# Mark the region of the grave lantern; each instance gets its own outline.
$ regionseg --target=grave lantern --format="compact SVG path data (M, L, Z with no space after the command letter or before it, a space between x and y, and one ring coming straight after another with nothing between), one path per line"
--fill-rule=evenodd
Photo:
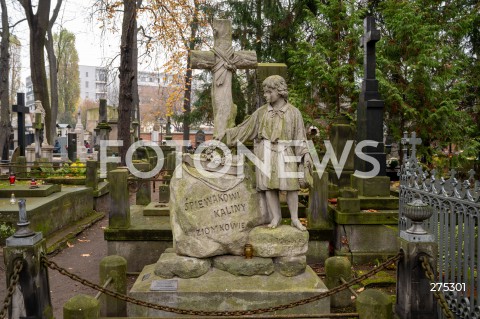
M17 176L13 173L10 173L9 178L10 185L13 186L15 185L16 177Z
M422 225L423 221L428 219L432 216L433 212L433 208L424 202L420 199L416 199L411 202L406 204L404 212L405 216L412 220L412 225L406 232L411 234L420 235L428 234L428 232L423 229Z

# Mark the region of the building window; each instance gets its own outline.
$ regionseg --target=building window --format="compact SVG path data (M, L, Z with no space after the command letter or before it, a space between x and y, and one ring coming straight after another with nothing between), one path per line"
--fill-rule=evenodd
M85 73L86 75L87 78L89 76L88 73L88 72Z
M87 80L85 83L85 87L88 88L89 87L89 83Z

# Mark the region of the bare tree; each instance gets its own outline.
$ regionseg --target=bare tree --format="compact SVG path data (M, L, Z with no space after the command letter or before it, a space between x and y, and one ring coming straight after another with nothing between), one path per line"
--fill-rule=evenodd
M33 86L34 98L41 101L46 113L45 120L45 126L48 141L51 142L54 130L53 126L55 121L52 115L52 111L49 96L45 64L45 57L44 50L46 46L47 37L47 32L52 22L49 20L51 0L38 0L38 4L36 4L36 13L33 12L33 5L31 0L18 0L23 7L30 31L30 61L31 77ZM57 2L56 12L59 6ZM51 17L54 22L54 16ZM57 0L61 3L63 1ZM58 109L58 101L57 106Z
M51 17L49 21L47 32L47 36L45 44L49 63L49 75L50 87L51 109L51 117L50 128L47 132L48 136L48 141L52 143L55 136L56 128L56 121L58 113L58 104L59 100L58 91L58 66L57 59L55 55L54 46L54 42L53 38L52 29L59 12L63 0L57 0L57 4Z
M0 153L3 153L4 148L6 145L11 129L10 121L9 94L9 69L10 65L9 61L10 57L9 48L10 34L7 8L5 0L0 0L1 10L2 27L0 49L0 101L1 105L0 110Z
M127 151L131 143L130 132L130 128L132 112L137 108L135 103L138 103L138 91L135 87L138 74L136 41L137 25L137 0L124 0L124 9L122 25L122 31L120 49L121 55L119 71L120 85L119 91L118 124L118 138L123 141L123 146L120 150L120 155L123 166L125 164L125 159Z

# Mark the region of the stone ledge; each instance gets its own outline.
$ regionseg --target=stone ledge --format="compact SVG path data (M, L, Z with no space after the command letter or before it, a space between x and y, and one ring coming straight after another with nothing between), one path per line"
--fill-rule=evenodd
M101 197L101 196L109 193L109 183L106 181L102 182L101 181L98 185L98 189L93 191L93 196L96 197Z
M34 189L30 189L28 185L17 185L6 188L0 189L0 198L10 198L12 193L14 193L16 198L31 197L46 197L50 195L61 191L61 185L39 185L39 188Z
M334 219L337 224L346 225L384 225L398 225L398 211L394 210L380 210L377 212L370 212L348 213L344 213L334 210Z
M131 297L155 303L177 308L211 311L223 311L248 310L271 307L289 303L317 295L328 290L324 284L308 265L306 271L300 275L292 277L285 277L278 273L274 273L269 276L235 276L227 272L213 268L203 276L195 279L187 279L175 278L178 284L178 291L150 291L151 281L163 279L154 275L155 265L149 265L144 267L129 293ZM330 313L330 298L324 298L318 301L297 307L275 312L279 314L307 314ZM129 305L128 310L128 317L181 317L183 316L133 305Z

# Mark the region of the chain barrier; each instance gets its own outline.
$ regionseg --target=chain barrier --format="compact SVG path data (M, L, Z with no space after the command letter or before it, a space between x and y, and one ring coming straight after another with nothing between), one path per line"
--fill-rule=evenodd
M9 286L7 290L7 295L4 300L3 307L0 313L0 319L2 319L6 318L11 301L17 285L19 281L19 275L21 271L23 268L23 263L21 259L18 259L15 261L13 274L11 277L11 281Z
M439 304L445 316L450 319L455 319L456 317L455 316L449 307L444 295L441 291L437 290L434 291L434 296ZM433 271L428 261L428 257L426 256L422 256L418 259L421 261L421 265L425 272L426 277L429 279L430 283L434 283L436 279Z
M200 311L170 307L147 302L130 297L104 288L87 280L83 279L78 276L59 266L54 262L49 260L44 256L42 256L42 262L48 267L86 286L110 296L133 304L153 309L163 311L184 315L205 316L239 316L260 314L293 308L299 306L307 304L333 295L349 288L372 276L396 262L403 256L402 251L395 256L390 258L376 268L346 283L336 287L326 292L288 304L251 310L225 311Z

